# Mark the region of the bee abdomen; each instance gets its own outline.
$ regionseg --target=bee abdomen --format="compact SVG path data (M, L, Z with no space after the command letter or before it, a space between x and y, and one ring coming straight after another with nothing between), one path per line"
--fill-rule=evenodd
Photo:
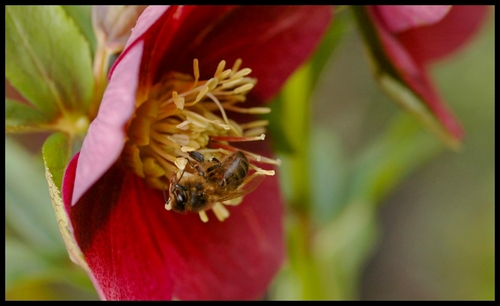
M223 179L220 183L224 186L228 186L230 187L237 188L241 183L248 173L249 165L248 159L246 157L241 151L237 151L237 152L229 157L225 162L227 164L225 168Z

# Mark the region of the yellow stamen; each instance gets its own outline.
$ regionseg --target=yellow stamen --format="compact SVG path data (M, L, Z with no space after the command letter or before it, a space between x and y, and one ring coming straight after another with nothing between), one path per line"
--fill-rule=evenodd
M226 63L223 59L219 64L214 75L216 77L224 71L225 65Z
M262 136L265 132L266 131L264 127L259 127L257 128L251 129L247 129L244 134L244 136L249 137L249 138L253 136L258 137L260 137L263 141L264 139ZM256 136L256 135L260 135L261 136Z
M179 98L178 94L175 90L173 93L172 91L172 98L174 102L177 107L178 108L182 110L184 108L185 100L185 99L181 97Z
M212 210L216 216L219 221L223 221L227 218L228 218L230 214L228 210L219 202L218 202L213 205Z
M242 60L241 59L237 59L233 65L232 69L231 69L234 73L234 71L238 71L240 66L241 66L242 62Z
M195 79L193 85L193 87L196 87L200 76L199 69L199 63L197 59L194 59L193 62L194 77Z
M205 211L200 211L199 214L201 220L206 223L209 220L207 215Z

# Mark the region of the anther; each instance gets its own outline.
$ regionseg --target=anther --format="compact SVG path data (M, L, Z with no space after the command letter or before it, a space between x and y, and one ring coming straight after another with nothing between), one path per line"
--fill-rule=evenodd
M223 59L219 64L214 75L216 77L223 72L223 71L225 67L226 62Z
M246 84L236 88L233 91L234 94L238 94L251 90L254 86L254 84L253 84L249 83L251 84Z
M245 76L250 74L253 71L249 68L245 68L241 70L240 70L230 77L230 79L236 79L241 78Z

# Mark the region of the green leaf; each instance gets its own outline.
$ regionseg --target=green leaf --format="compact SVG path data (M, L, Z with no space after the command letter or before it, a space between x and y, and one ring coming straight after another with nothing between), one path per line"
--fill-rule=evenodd
M69 16L73 19L75 23L79 26L80 30L85 37L89 44L92 54L94 54L96 49L97 42L94 33L92 25L91 16L91 6L68 5L64 5L63 8Z
M59 190L61 190L62 180L64 173L66 167L69 162L71 153L71 148L72 146L70 138L67 134L61 133L55 133L48 137L43 146L42 150L45 166L51 174L53 179L54 183Z
M6 78L25 98L50 119L54 119L58 115L77 110L86 110L92 96L93 88L92 63L89 46L79 29L60 6L6 6Z
M282 162L281 171L284 173L280 177L282 181L282 185L290 188L284 191L290 202L291 206L301 210L304 209L310 205L310 195L308 186L309 152L308 144L309 134L309 100L312 89L309 82L311 74L311 65L309 63L300 68L297 72L293 74L287 82L280 96L280 110L279 115L282 120L275 123L282 126L282 132L278 138L286 139L288 144L291 148L291 152L279 155Z
M50 122L45 114L34 108L28 105L19 102L14 100L6 99L5 102L5 117L6 133L23 132L42 131L50 129Z
M6 218L6 224L20 237L30 246L39 252L50 255L56 254L65 250L57 224L54 212L51 205L48 186L44 176L42 161L31 156L18 144L7 136L5 141L6 147L6 196L5 194L6 204L5 210Z

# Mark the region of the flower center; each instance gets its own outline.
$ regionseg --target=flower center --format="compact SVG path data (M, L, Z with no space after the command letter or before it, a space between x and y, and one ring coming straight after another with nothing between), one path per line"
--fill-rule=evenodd
M271 109L263 107L245 108L236 105L246 100L246 94L256 85L256 79L247 76L252 72L249 68L239 69L242 60L237 60L231 69L225 69L225 61L220 62L213 78L206 80L199 80L198 60L194 59L194 77L182 73L172 72L168 74L151 88L148 98L139 105L128 127L128 139L122 155L125 165L138 176L142 177L148 186L159 189L169 186L170 196L165 209L183 213L187 211L197 212L205 223L208 219L205 211L212 209L217 218L221 221L228 217L229 213L223 204L230 205L241 202L241 198L245 193L244 186L248 178L267 175L274 175L274 171L261 169L251 162L259 162L279 165L280 161L271 159L238 149L229 144L233 142L264 140L266 120L258 120L247 123L238 123L228 117L227 112L254 114L268 113ZM238 181L227 178L231 171L245 161L249 163L244 178L239 175ZM230 193L241 196L235 199L226 195ZM244 156L234 157L242 152ZM194 191L188 190L190 185Z

